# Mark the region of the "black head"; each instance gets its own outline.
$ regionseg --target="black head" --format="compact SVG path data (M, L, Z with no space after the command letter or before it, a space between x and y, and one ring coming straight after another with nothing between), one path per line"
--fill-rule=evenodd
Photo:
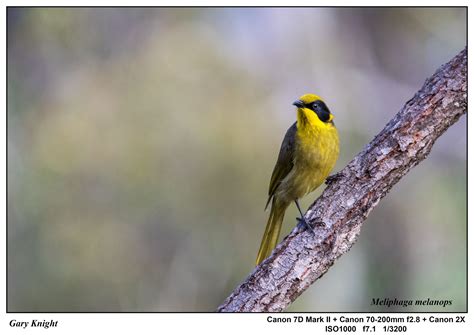
M318 99L317 100L307 103L302 100L298 100L293 103L293 105L297 106L299 108L306 108L311 110L316 113L319 119L323 122L331 123L333 118L333 116L329 110L327 106L322 100Z

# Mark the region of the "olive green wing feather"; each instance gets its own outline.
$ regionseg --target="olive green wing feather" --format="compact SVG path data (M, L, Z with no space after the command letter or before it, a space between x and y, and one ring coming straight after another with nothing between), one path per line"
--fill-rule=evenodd
M281 146L278 158L272 174L270 182L268 195L269 195L265 208L266 209L271 199L274 195L278 187L282 180L286 177L293 167L294 163L294 157L295 141L297 126L296 128L296 121L287 131L283 140Z

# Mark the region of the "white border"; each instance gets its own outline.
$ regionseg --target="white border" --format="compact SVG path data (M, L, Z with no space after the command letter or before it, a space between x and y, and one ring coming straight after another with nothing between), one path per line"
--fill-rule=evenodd
M286 334L290 331L303 331L308 330L319 333L325 332L324 324L304 323L271 323L267 321L268 315L277 317L298 315L305 317L310 314L255 314L226 314L204 313L126 314L122 313L112 314L36 314L6 313L5 281L6 275L5 253L6 241L5 229L0 229L0 283L2 288L0 292L1 304L0 331L3 335L28 331L39 331L39 329L29 328L25 330L9 326L11 320L25 321L54 319L58 321L58 327L47 330L59 334L111 334L136 332L137 334L184 333L190 334L203 332L211 334L234 333L244 334L243 330L256 335L268 331L274 334ZM6 6L38 6L42 5L55 6L138 6L149 5L172 6L326 6L380 6L381 2L369 1L359 1L357 4L351 1L323 1L299 0L291 3L280 1L184 1L180 0L155 2L147 1L134 2L130 1L54 1L44 2L32 0L28 1L6 1L1 12L1 39L2 51L0 55L3 64L7 64L5 58L6 32ZM417 334L423 332L430 332L430 334L445 334L450 331L459 334L468 334L469 325L472 321L470 315L466 315L469 323L459 324L415 323L407 324L409 334ZM468 1L452 1L443 3L439 1L390 1L382 5L387 6L468 6ZM6 157L6 125L5 118L1 118L0 147L2 151L2 157ZM1 106L5 106L6 96L5 80L1 80L0 85ZM2 222L6 216L6 193L1 192ZM376 316L427 316L431 314L400 314L371 314ZM365 316L370 314L329 314L332 318L340 315L353 316ZM469 156L474 146L471 135L468 139ZM6 178L0 178L0 188L6 190ZM469 308L473 310L472 298L472 289L469 289ZM473 178L469 178L468 192L472 194ZM470 252L469 259L469 270L474 267L473 258ZM6 164L2 164L0 174L6 177ZM469 60L469 78L472 78L472 66ZM469 240L472 240L474 228L469 231ZM380 325L376 325L378 329L377 333L384 333ZM0 70L6 79L5 65ZM469 22L468 36L473 36ZM445 317L454 317L459 314L446 314ZM472 120L468 120L468 127L472 129ZM472 204L472 196L468 204L469 209ZM436 317L444 316L442 314L432 314ZM472 98L469 96L469 104L472 105ZM316 317L326 314L311 314Z

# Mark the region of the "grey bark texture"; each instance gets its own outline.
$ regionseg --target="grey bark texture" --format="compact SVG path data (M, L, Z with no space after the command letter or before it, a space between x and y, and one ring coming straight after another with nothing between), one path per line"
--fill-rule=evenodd
M427 157L436 139L442 134L467 111L467 52L465 48L448 63L440 67L433 76L427 79L422 88L403 107L375 138L341 171L327 181L328 185L323 193L310 207L304 217L314 228L315 234L297 227L277 246L272 255L259 265L232 293L217 310L221 312L241 312L282 311L313 283L328 271L336 259L348 251L357 240L362 224L370 212L400 179L412 168Z

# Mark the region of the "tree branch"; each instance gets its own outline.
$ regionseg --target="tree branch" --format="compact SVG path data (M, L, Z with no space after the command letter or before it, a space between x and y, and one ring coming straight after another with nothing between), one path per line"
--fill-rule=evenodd
M398 181L412 168L427 157L436 139L443 133L467 111L467 51L465 49L448 63L439 68L435 74L426 80L421 90L416 93L374 139L341 171L328 181L329 185L322 194L310 207L305 216L306 220L315 227L315 235L307 230L301 231L296 227L276 248L271 256L253 270L247 279L237 287L217 310L221 312L268 311L282 311L314 282L328 271L336 259L349 250L356 241L363 222L370 212Z

